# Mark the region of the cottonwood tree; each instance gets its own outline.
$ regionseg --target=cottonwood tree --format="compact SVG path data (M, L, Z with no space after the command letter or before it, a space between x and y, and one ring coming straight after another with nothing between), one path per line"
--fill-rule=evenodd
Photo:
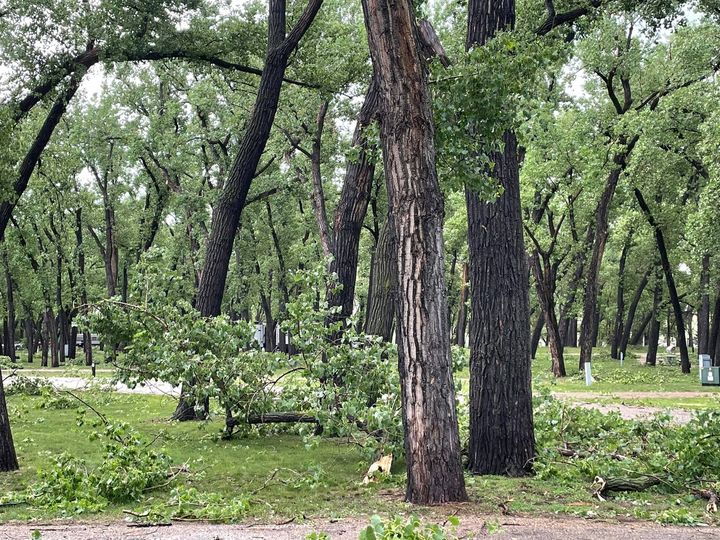
M405 456L408 474L406 499L413 503L434 504L466 499L460 455L460 446L450 356L449 327L443 261L443 201L435 166L435 149L427 67L419 46L415 12L411 1L403 0L390 5L376 0L364 0L363 5L372 61L380 93L378 114L391 219L396 244L398 348L405 437Z

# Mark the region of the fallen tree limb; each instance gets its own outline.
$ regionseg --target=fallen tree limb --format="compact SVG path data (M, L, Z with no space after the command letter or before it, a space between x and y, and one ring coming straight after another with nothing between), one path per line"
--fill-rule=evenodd
M593 485L593 495L603 502L603 496L610 492L644 491L644 490L661 483L661 479L657 477L644 475L635 478L625 477L608 477L604 478L596 475Z
M719 500L718 495L715 491L708 489L693 489L692 491L695 496L708 500L706 507L706 512L711 513L715 513L717 512Z

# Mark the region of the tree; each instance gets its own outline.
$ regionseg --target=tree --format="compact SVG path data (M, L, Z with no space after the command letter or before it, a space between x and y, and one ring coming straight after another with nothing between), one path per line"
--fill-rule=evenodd
M443 260L443 201L435 167L435 148L427 69L418 44L416 17L410 0L400 0L391 5L375 0L362 0L372 61L380 92L379 120L391 220L396 243L398 348L405 437L405 455L408 474L406 500L424 505L466 500L460 454L460 446L450 356L449 327Z
M470 335L470 426L469 469L476 474L496 474L519 476L528 473L535 451L531 395L529 289L521 210L517 138L509 129L502 137L502 150L493 152L488 156L493 165L490 175L502 189L502 193L494 202L486 203L471 189L466 189L471 300ZM515 20L515 4L513 0L490 2L471 0L468 4L468 26L466 47L483 46L499 31L513 29Z

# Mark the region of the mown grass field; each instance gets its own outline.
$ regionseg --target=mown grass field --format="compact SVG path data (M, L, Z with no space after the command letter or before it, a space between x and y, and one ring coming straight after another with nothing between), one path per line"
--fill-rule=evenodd
M148 493L144 502L110 506L100 514L74 516L84 519L120 519L125 509L141 512L147 506L167 499L173 486L182 483L196 487L199 491L220 493L228 500L239 497L249 497L251 505L244 519L271 521L317 517L335 517L419 512L403 502L403 463L395 463L395 473L390 479L364 487L361 482L369 462L350 440L325 440L308 448L300 434L272 433L226 441L219 438L222 427L221 414L209 422L181 423L168 421L175 405L174 399L162 396L109 394L97 391L83 393L81 397L112 421L124 421L135 427L154 448L162 448L176 465L186 464L189 473L180 475L170 485ZM544 514L563 514L609 518L627 517L663 521L663 516L683 508L693 521L718 524L717 517L704 513L704 501L679 499L653 491L619 495L603 503L591 496L590 481L572 483L530 477L518 479L467 476L471 502L461 507L461 512ZM94 414L86 411L84 423L78 423L78 411L86 407L61 409L43 408L43 397L11 395L8 399L13 431L21 467L19 472L0 475L0 494L19 493L36 481L36 471L49 465L53 456L63 452L85 459L89 467L97 466L103 454L103 442L90 437L97 428L89 421ZM610 393L632 391L655 392L659 395L630 401L651 406L700 409L718 406L717 392L699 385L696 371L685 377L678 368L661 367L653 369L628 361L621 369L614 360L598 360L594 365L597 382L589 390L603 394L595 399L603 403L620 401ZM544 350L534 364L535 391L570 392L587 391L583 381L575 374L562 381L554 381L549 374L549 361ZM0 521L70 517L20 504L0 506ZM707 397L679 398L662 396L666 391L695 391L707 393ZM421 513L440 513L453 511L446 509L420 509Z

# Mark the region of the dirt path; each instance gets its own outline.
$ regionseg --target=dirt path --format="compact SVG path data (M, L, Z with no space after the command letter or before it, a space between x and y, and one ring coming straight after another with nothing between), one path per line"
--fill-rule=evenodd
M629 420L649 420L662 411L670 414L673 424L687 424L692 417L692 411L681 409L666 409L655 407L628 405L623 403L611 404L589 402L585 401L610 398L619 400L626 399L650 399L657 398L678 399L710 397L714 395L720 395L720 393L684 391L680 392L648 392L631 391L627 392L615 392L608 394L585 392L558 392L554 394L556 398L569 400L579 407L598 410L603 413L616 412L620 414L622 418Z
M580 400L586 400L607 398L628 399L642 399L663 398L674 399L697 398L720 396L720 390L713 390L703 391L664 391L660 392L638 391L631 391L604 393L588 392L555 392L554 395L561 398L568 398Z
M310 532L325 532L334 540L355 540L362 529L367 526L369 520L353 518L337 521L316 521L303 524L267 525L255 524L227 525L213 525L202 523L179 523L166 527L133 528L122 522L104 523L73 523L53 522L43 525L32 526L16 524L0 525L0 540L28 540L34 530L41 531L42 540L252 540L256 539L289 540L303 539ZM538 540L596 540L601 539L644 540L707 540L720 538L720 529L713 527L696 528L680 527L665 527L655 524L630 521L617 523L569 518L540 518L497 516L468 516L460 516L459 536L465 538L478 538ZM499 525L499 531L491 535L488 524L491 530Z
M119 393L154 395L168 395L174 397L179 397L180 393L180 388L165 382L154 380L149 380L134 388L130 388L122 383L117 383L112 386L112 390ZM42 377L42 379L50 383L59 390L87 390L93 387L100 387L109 386L108 379L96 378L74 377L70 376L68 377ZM15 376L9 376L5 383L12 386Z

